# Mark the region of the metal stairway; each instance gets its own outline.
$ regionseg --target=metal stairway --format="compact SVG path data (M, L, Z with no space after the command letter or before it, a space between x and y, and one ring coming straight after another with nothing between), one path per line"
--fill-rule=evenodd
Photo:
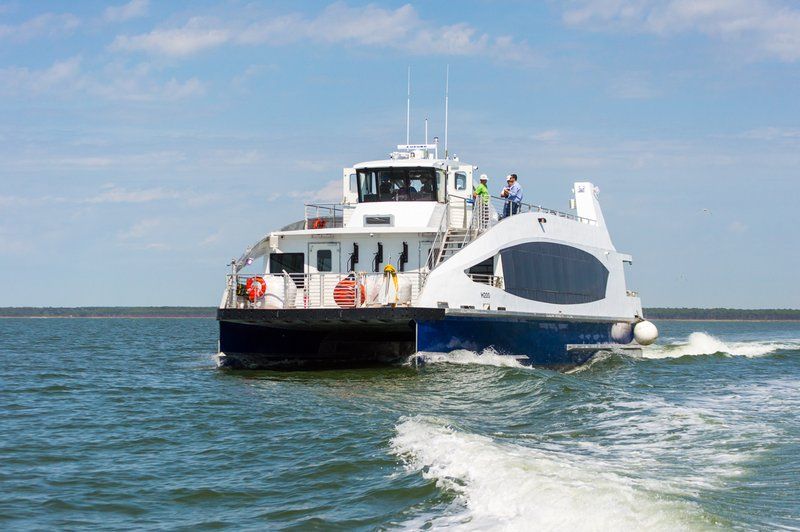
M436 261L434 266L437 266L445 261L457 253L461 249L470 242L470 229L454 228L449 228L445 234L438 252Z

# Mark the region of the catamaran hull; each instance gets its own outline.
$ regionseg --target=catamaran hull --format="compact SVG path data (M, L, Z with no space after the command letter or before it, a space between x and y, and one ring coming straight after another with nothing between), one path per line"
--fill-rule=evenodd
M517 315L491 316L426 308L367 308L363 309L289 309L285 310L253 309L220 309L217 314L220 325L220 366L241 369L313 369L362 367L406 362L415 353L445 353L461 349L479 352L490 350L498 354L511 356L525 364L556 369L564 369L583 364L599 350L630 347L612 340L612 321Z

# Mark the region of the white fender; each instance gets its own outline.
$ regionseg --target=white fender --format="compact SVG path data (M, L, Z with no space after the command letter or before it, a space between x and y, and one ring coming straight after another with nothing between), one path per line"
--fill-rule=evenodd
M266 287L261 307L264 308L284 308L285 286L284 280L281 276L273 275L264 276Z
M611 337L614 342L625 344L630 343L634 337L632 324L623 322L619 322L612 325L611 330Z
M637 323L634 327L633 331L635 340L642 345L649 345L655 342L658 337L658 331L656 326L651 322L645 320Z

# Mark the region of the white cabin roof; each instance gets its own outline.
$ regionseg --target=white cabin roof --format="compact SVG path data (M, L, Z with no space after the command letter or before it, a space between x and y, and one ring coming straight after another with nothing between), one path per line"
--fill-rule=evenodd
M354 165L354 169L375 168L398 167L422 167L445 168L449 160L439 159L411 158L403 158L401 159L390 159L362 162Z

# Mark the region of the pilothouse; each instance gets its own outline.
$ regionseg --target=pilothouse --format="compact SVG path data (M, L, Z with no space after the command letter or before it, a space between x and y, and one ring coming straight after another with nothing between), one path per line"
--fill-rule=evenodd
M615 250L603 219L596 186L587 182L574 183L570 214L522 202L515 205L513 216L502 217L507 198L473 195L477 167L448 155L440 157L438 139L431 144L401 144L388 158L360 163L343 170L341 202L334 204L306 204L303 220L267 234L233 262L217 315L220 326L219 365L238 368L300 368L345 367L404 362L414 355L463 349L495 352L535 365L564 369L582 363L602 349L633 349L656 340L656 327L643 319L639 296L626 288L624 269L632 257Z

